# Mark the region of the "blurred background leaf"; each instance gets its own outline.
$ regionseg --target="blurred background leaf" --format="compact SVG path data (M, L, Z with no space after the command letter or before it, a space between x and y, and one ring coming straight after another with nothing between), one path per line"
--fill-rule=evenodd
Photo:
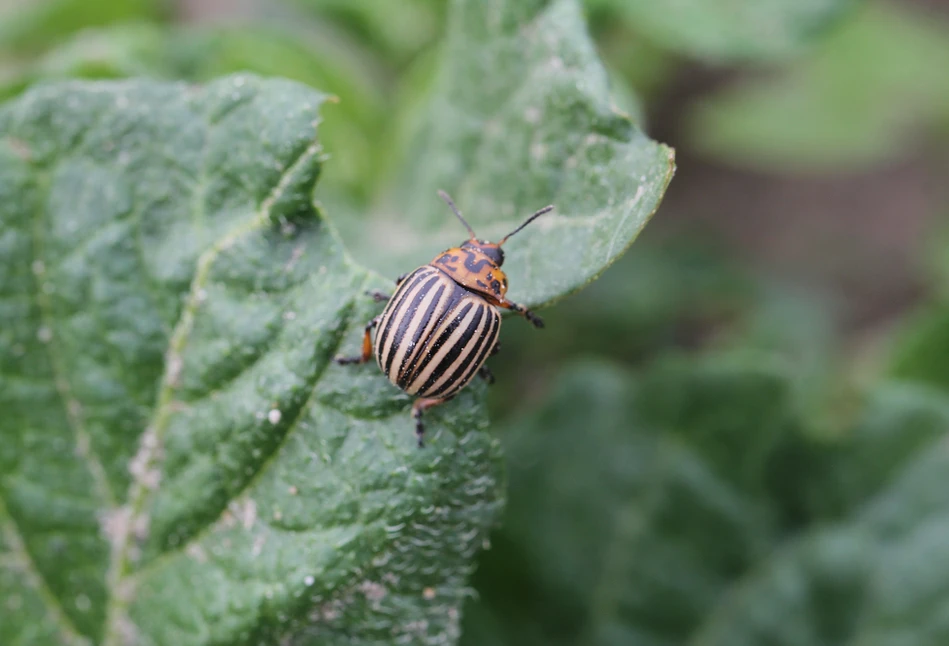
M698 150L735 164L812 172L818 169L853 168L880 163L899 154L911 139L919 140L949 126L949 76L943 72L949 67L949 29L919 11L873 0L866 5L819 46L802 65L736 83L700 102L694 109L688 132Z
M869 398L851 430L822 438L806 425L788 375L753 362L713 355L698 359L664 360L635 377L612 364L577 362L565 366L543 403L501 428L510 471L510 497L502 528L493 534L494 549L483 554L474 582L481 595L466 608L465 644L842 644L856 634L878 635L874 617L902 612L886 630L912 635L908 643L936 645L944 638L937 609L949 585L949 546L945 539L945 487L932 479L944 477L949 400L933 392L894 385ZM915 574L927 558L938 564L903 595L892 582ZM928 625L916 627L908 613L915 602L933 610ZM835 519L841 528L830 531L818 527ZM869 612L868 628L856 621Z
M95 2L84 2L80 0L38 0L34 2L20 2L16 0L3 0L0 4L0 51L24 55L38 52L55 45L62 39L85 28L101 26L136 20L148 20L163 21L170 16L171 5L161 0L103 0Z
M857 0L801 0L793 3L783 0L677 0L661 3L648 0L593 0L592 5L609 7L636 25L642 35L667 48L712 61L761 60L784 57L801 52L829 29L855 4Z
M767 509L756 496L722 476L722 467L707 459L683 437L704 430L691 419L664 419L663 411L640 412L638 404L654 396L671 393L670 384L654 383L642 388L620 369L607 365L576 363L565 368L547 403L503 430L510 473L508 505L502 529L493 536L494 547L482 560L474 580L482 600L466 609L465 643L528 644L632 643L659 644L680 642L709 609L727 581L766 553L775 529ZM770 389L769 376L750 376L749 387ZM775 408L773 421L772 428L779 432L784 412ZM740 397L741 385L729 393Z

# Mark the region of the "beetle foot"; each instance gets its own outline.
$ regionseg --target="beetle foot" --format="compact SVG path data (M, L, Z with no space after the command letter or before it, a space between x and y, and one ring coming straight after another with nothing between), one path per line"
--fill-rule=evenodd
M529 310L525 310L524 313L525 318L536 328L540 329L545 327L543 320L538 316Z
M412 415L415 420L415 430L417 438L417 445L419 449L424 448L424 423L422 417L422 410L418 407L413 407Z

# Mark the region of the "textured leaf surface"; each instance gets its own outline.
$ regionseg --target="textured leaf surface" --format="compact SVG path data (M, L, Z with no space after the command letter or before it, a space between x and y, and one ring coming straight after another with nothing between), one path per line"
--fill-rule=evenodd
M0 484L0 600L4 609L4 643L207 644L275 643L330 644L445 643L457 635L465 578L499 503L496 448L485 434L477 394L469 393L430 417L431 447L417 451L404 397L370 368L349 370L329 362L340 347L355 347L363 323L376 308L361 292L386 285L351 263L313 204L311 195L322 161L315 130L321 95L300 85L240 76L206 86L137 82L55 84L36 89L0 109Z
M650 0L616 0L613 4L625 12L644 35L664 46L713 61L744 59L780 58L796 53L822 33L858 0L672 0L665 2ZM598 0L603 4L612 0Z
M533 304L545 302L581 287L622 254L655 211L674 170L672 150L650 140L625 116L612 107L607 77L587 33L577 0L533 0L487 3L476 0L456 0L451 7L441 66L428 109L423 114L391 199L382 202L372 218L343 222L343 235L360 260L386 274L397 275L430 260L436 253L465 239L466 234L435 194L439 187L450 192L480 237L498 240L536 209L552 202L557 208L508 243L505 268L511 280L511 299Z

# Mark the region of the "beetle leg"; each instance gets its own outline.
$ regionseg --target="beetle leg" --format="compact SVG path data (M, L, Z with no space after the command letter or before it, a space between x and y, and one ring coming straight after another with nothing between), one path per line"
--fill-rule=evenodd
M500 351L501 347L500 341L497 341L491 351L489 356L493 356L497 354Z
M397 286L401 284L409 274L407 273L406 273L399 276L395 279L395 285Z
M430 408L449 401L453 397L445 398L420 398L415 401L412 407L412 416L415 420L416 424L416 432L418 445L419 449L424 447L423 437L424 435L424 425L422 417L424 412Z
M377 316L366 324L364 334L361 355L348 357L342 356L335 356L334 361L338 364L342 365L351 364L359 364L368 362L372 355L373 346L372 345L371 331L379 322L382 316Z
M525 317L535 328L543 328L544 324L542 319L528 309L518 304L504 298L497 304L501 307L508 309Z
M372 297L374 301L378 302L387 301L391 299L391 295L386 294L378 290L369 290L365 293Z
M483 364L478 371L478 375L490 385L495 382L495 378L490 368Z

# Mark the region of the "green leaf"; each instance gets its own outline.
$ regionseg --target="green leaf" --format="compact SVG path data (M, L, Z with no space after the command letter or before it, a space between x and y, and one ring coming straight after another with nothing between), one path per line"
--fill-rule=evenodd
M697 646L750 646L764 643L793 646L832 644L940 646L949 638L949 625L946 621L945 601L949 588L949 506L945 495L949 482L949 451L944 438L932 443L904 466L892 484L849 522L808 534L782 550L736 586L715 611L691 643Z
M702 151L733 163L759 169L765 166L781 171L808 171L866 167L890 159L949 120L949 77L943 71L949 67L949 24L891 3L871 2L851 21L819 47L812 56L775 77L738 83L705 100L692 110L687 134Z
M476 389L429 416L429 449L416 449L405 397L372 368L338 367L329 360L338 351L355 349L365 321L379 308L362 291L387 284L352 263L311 200L323 153L314 131L323 95L296 83L235 76L202 86L141 81L49 84L0 107L0 408L0 599L4 605L4 643L207 644L309 643L332 644L448 643L455 639L471 561L500 507L498 447L483 431L485 420Z
M638 415L651 427L664 429L673 437L677 436L697 450L719 477L744 491L763 493L771 454L780 438L795 431L796 414L789 400L790 389L787 378L759 361L735 361L724 355L712 355L699 361L683 358L663 359L643 376L637 400Z
M777 59L799 53L837 22L858 0L678 0L674 2L656 2L652 0L595 0L594 6L610 6L627 17L644 36L668 48L715 62L742 60Z
M676 68L683 62L676 54L637 33L635 25L629 18L626 3L615 0L586 0L585 4L592 34L603 59L613 72L620 76L641 94L648 102L656 98L676 72Z
M949 389L949 328L949 308L943 303L932 303L922 307L905 320L896 337L891 353L891 373L895 378L932 385L945 391Z
M161 19L167 12L168 5L162 0L98 0L92 3L81 0L34 0L29 2L14 2L8 7L0 5L0 51L28 53L54 44L61 39L85 28L141 19Z
M492 536L493 549L483 554L474 581L480 599L466 610L465 644L680 644L711 608L730 581L767 553L775 536L774 518L765 498L727 471L730 464L762 460L756 451L728 462L711 449L713 432L721 429L730 410L747 407L732 416L740 422L731 428L750 442L774 443L768 436L783 423L787 404L775 395L777 378L759 370L716 375L704 369L676 404L687 412L674 418L662 413L665 404L650 407L650 400L673 387L668 372L643 385L613 367L575 362L566 367L546 403L504 430L510 475L510 499L501 529ZM750 394L763 395L760 402L748 402Z
M310 11L315 18L331 22L344 28L362 41L365 47L379 50L379 55L385 57L385 63L395 67L401 66L408 59L433 41L439 33L443 21L446 3L442 0L404 0L399 3L380 3L373 0L293 0L297 5Z
M505 268L511 281L511 299L531 304L544 303L584 286L624 252L656 209L674 170L672 150L652 141L611 105L607 75L585 30L580 6L576 0L535 0L489 4L474 0L457 0L452 4L441 66L426 116L404 159L392 193L379 204L370 218L353 218L341 223L341 233L359 260L387 274L397 275L430 260L436 253L465 239L465 233L435 193L440 188L450 192L480 237L500 239L539 207L553 202L557 210L509 241Z
M762 644L781 646L818 646L822 644L849 644L861 611L861 599L869 585L872 564L879 555L879 545L862 531L826 530L807 535L768 560L733 589L688 643L692 646L756 646ZM909 642L925 646L925 642Z
M133 24L86 31L60 45L5 83L0 83L0 97L18 94L31 83L72 77L93 78L114 78L141 76L202 82L228 73L245 72L284 77L306 83L333 95L342 104L327 107L321 136L324 147L333 152L333 164L328 167L321 183L365 198L375 186L380 162L373 149L383 130L385 106L377 72L344 40L327 36L316 38L302 29L277 29L270 27L173 28L148 24Z
M912 384L887 382L877 387L868 394L862 410L852 427L842 439L840 455L833 473L835 495L828 492L828 497L839 497L847 512L855 509L889 485L894 477L919 454L927 450L949 430L949 401L942 392Z

